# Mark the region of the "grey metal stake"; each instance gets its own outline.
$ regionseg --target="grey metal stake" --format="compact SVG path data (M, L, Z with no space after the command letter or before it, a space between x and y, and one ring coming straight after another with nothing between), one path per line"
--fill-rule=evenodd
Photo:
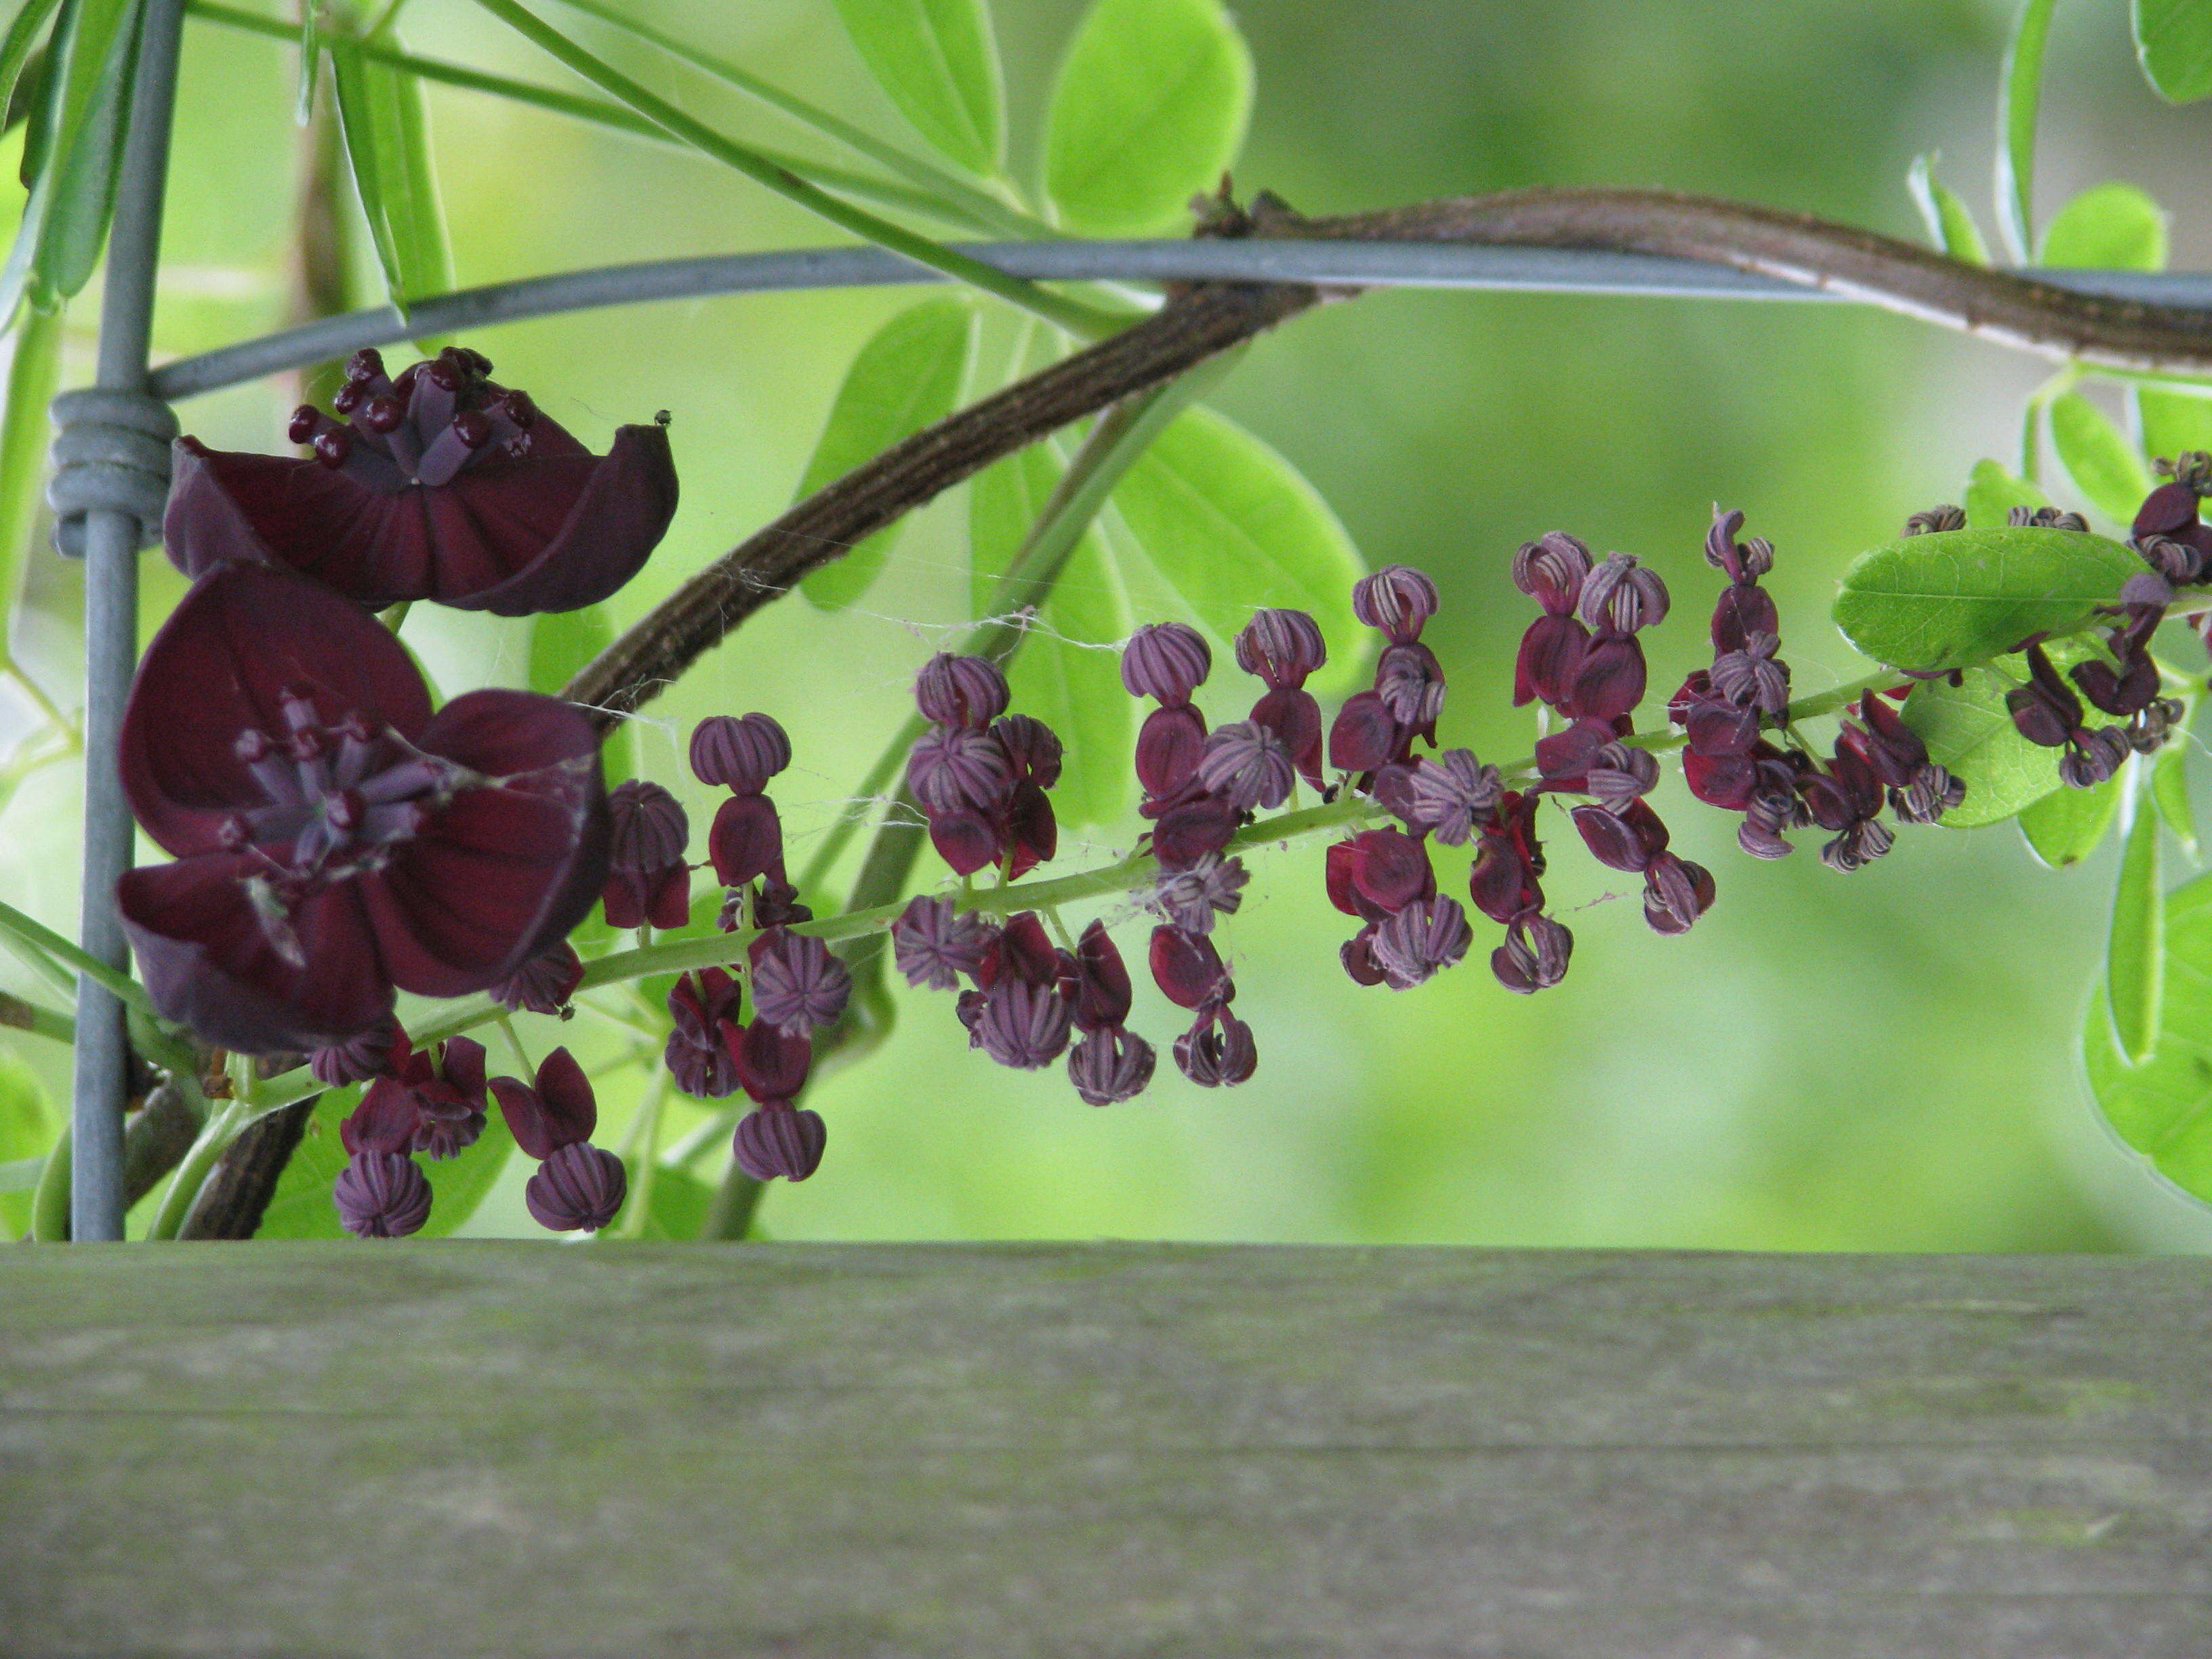
M136 665L140 518L132 512L96 506L85 514L86 664L84 826L80 938L85 951L113 967L128 969L129 951L116 909L115 883L131 863L135 830L116 766L118 731ZM96 385L102 392L145 394L151 319L184 0L145 0L133 100L107 252ZM124 1237L122 1146L130 1054L122 1004L104 988L80 976L73 1093L71 1236L76 1242L116 1241Z

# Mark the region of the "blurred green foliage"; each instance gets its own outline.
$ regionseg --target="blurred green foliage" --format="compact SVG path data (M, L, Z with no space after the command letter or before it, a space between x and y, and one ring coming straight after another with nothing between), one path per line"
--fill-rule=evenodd
M831 1136L821 1175L767 1198L765 1224L779 1238L1117 1237L1881 1250L2198 1248L2211 1229L2093 1126L2074 1046L2100 963L2115 850L2059 875L2038 867L2014 828L1907 833L1895 854L1848 879L1801 855L1771 866L1735 854L1733 823L1668 786L1658 799L1684 852L1716 870L1720 902L1692 935L1661 940L1556 817L1553 888L1579 943L1566 985L1526 1000L1500 990L1478 960L1411 994L1354 988L1335 960L1348 925L1323 900L1317 847L1255 858L1244 908L1222 933L1262 1056L1250 1085L1209 1094L1171 1073L1132 1105L1085 1109L1059 1075L1007 1073L969 1053L947 996L904 993L889 1043L814 1091ZM1843 307L1398 292L1322 310L1256 345L1212 401L1311 478L1370 563L1415 562L1437 577L1446 607L1428 635L1452 677L1444 732L1492 760L1527 753L1530 723L1509 707L1513 647L1530 609L1504 578L1516 544L1555 526L1646 558L1674 587L1677 617L1650 639L1655 689L1699 662L1714 576L1698 550L1713 502L1741 507L1778 548L1785 650L1806 692L1864 672L1826 617L1837 576L1921 506L1959 498L1978 456L2009 456L2037 365L1891 317ZM1905 169L1931 148L1978 212L2005 14L1972 0L1811 0L1767 9L1706 0L1248 0L1236 9L1256 66L1256 101L1237 181L1317 213L1540 183L1652 185L1729 195L1918 234ZM645 575L606 608L619 628L789 502L855 353L913 292L697 301L513 325L469 340L586 441L670 409L685 501ZM878 583L846 611L776 605L645 712L632 731L635 769L685 796L699 851L713 805L682 763L689 723L707 713L768 709L790 727L798 760L775 787L801 864L901 718L913 668L970 613L964 489L914 518ZM456 279L465 284L595 263L835 240L817 221L706 161L463 91L433 87L426 100ZM286 321L296 132L292 48L195 24L187 40L158 348L203 349ZM744 8L637 0L641 17L902 143L906 130L824 0L769 0ZM2039 167L2051 201L2124 167L2085 153L2106 140L2203 149L2203 111L2171 112L2143 88L2115 19L2077 35L2060 19L2069 149L2047 141ZM73 915L75 779L66 764L33 775L0 815L0 895L61 926ZM1040 112L1080 3L1024 0L999 7L1012 176L1038 177ZM739 138L828 157L821 140L612 31L561 12L561 27ZM530 675L530 625L416 607L406 635L445 694ZM574 83L475 8L416 0L404 20L410 48L498 73ZM534 1053L565 1041L597 1069L611 1144L644 1091L620 1012L518 1022ZM15 647L47 685L73 683L74 574L42 549L31 558ZM185 407L186 427L219 447L277 448L295 386L245 387ZM518 1162L470 1230L527 1233ZM1061 868L1127 848L1136 819L1065 835ZM1011 362L1026 325L987 301L977 362ZM1165 586L1140 577L1110 598L1137 621L1183 613ZM1224 661L1200 701L1213 719L1237 718L1255 690ZM2172 195L2179 264L2207 264L2193 204ZM1178 1024L1147 985L1133 1024L1164 1048ZM179 591L158 556L147 564L149 627ZM64 368L85 378L90 305L79 303ZM1146 924L1127 905L1106 913L1135 957ZM375 291L374 240L356 227L362 291ZM14 1043L56 1089L60 1054ZM672 1100L668 1141L704 1120Z

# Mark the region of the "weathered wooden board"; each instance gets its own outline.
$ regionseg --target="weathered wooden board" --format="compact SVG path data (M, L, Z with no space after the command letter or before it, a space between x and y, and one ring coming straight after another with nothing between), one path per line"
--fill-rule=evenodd
M0 1651L9 1656L252 1656L256 1659L720 1659L1486 1656L1513 1659L2200 1659L2212 1652L2212 1263L2185 1259L1804 1257L1203 1247L615 1247L450 1244L14 1250L0 1255Z

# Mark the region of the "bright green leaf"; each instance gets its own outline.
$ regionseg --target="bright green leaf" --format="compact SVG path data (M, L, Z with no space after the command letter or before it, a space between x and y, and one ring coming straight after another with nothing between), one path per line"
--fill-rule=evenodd
M2134 444L2085 396L2070 391L2052 401L2048 410L2055 450L2077 486L2100 514L2121 525L2130 524L2153 483Z
M1097 234L1133 234L1161 228L1185 213L1193 196L1213 191L1241 149L1250 112L1254 73L1249 51L1220 0L1093 0L1060 64L1045 121L1044 187L1071 228Z
M333 38L329 47L343 137L361 204L393 306L404 315L416 301L452 289L453 278L443 216L430 157L423 92L420 81L363 53L351 40Z
M2088 1079L2099 1108L2118 1134L2176 1184L2200 1200L2212 1201L2212 1071L2204 1056L2212 1053L2212 873L2186 884L2166 897L2163 932L2166 982L2156 1037L2148 1057L2133 1066L2122 1055L2103 993L2094 997L2088 1010L2082 1046Z
M1862 653L1880 662L1914 670L1941 670L1971 665L2008 651L2033 634L2063 631L2086 621L2099 606L2112 604L2124 580L2142 568L2140 556L2117 543L2080 532L2041 527L1950 531L1911 537L1863 555L1844 572L1833 612L1838 625Z
M638 1240L644 1243L693 1242L700 1239L714 1194L714 1188L685 1171L662 1168L654 1170L645 1221ZM610 1243L623 1237L611 1228L599 1237ZM631 1188L634 1192L638 1183L633 1179Z
M361 1101L358 1086L325 1092L310 1118L300 1144L281 1176L255 1238L343 1238L332 1198L333 1182L349 1161L339 1136L339 1125ZM455 1158L445 1160L417 1159L434 1191L431 1215L418 1238L448 1237L474 1214L503 1170L515 1144L501 1113L494 1109L478 1140Z
M18 577L37 524L51 437L46 410L58 386L64 313L30 309L19 326L8 376L5 413L0 413L0 616L9 614L17 598Z
M2062 787L2057 769L2060 751L2034 745L2017 732L2004 702L2005 696L2023 677L1990 667L1966 670L1959 687L1939 679L1918 684L1903 708L1904 719L1927 744L1931 757L1967 786L1964 800L1941 820L1947 828L1971 828L2001 822L2019 813ZM2052 661L2062 669L2093 653L2092 647L2077 641L2059 641L2051 648Z
M1001 67L985 0L837 0L838 11L857 50L886 93L921 136L945 156L978 173L991 174L1000 166L1004 139Z
M2160 872L2158 817L2140 799L2125 844L2117 889L2108 947L2106 996L2117 1049L2129 1064L2137 1066L2150 1056L2159 1039L2165 975L2164 893Z
M941 297L926 301L893 316L862 347L845 378L798 494L803 499L951 411L961 395L975 342L975 313L963 300ZM902 527L896 524L855 545L841 558L805 577L801 591L823 610L840 610L857 601L878 577Z
M58 8L61 0L27 0L16 12L3 39L0 37L0 112L4 112L12 101L18 82L32 56L44 26Z
M2157 812L2191 859L2197 855L2198 843L2188 786L2186 765L2187 748L2185 742L2175 741L2158 758L2153 769L2150 791Z
M0 1047L0 1164L42 1158L52 1149L61 1130L62 1120L32 1069L13 1052ZM0 1243L20 1238L29 1225L32 1194L29 1190L0 1192Z
M2132 24L2139 59L2147 79L2161 97L2179 104L2212 95L2212 4L2206 0L2132 0Z
M2033 854L2050 869L2064 871L2087 858L2102 842L2116 816L2119 802L2119 783L2115 780L2086 791L2060 787L2021 811L2018 822Z
M2145 386L2136 392L2142 433L2142 450L2146 456L2172 459L2191 450L2212 451L2212 398Z
M2037 122L2044 59L2056 0L2022 0L2001 74L1996 182L1999 222L2013 258L2025 263L2034 246L2032 200Z
M1329 650L1329 665L1313 684L1317 691L1346 685L1354 678L1367 641L1352 620L1347 596L1365 569L1348 534L1318 492L1279 453L1224 416L1203 407L1188 410L1166 428L1115 488L1113 501L1145 556L1209 629L1224 640L1232 639L1259 608L1285 607L1306 611L1317 619Z
M47 69L26 138L26 175L32 189L4 273L0 271L0 318L10 317L26 292L38 308L51 309L82 289L97 262L112 212L133 78L141 0L79 0L61 13L49 45Z
M1908 187L1935 246L1953 258L1985 267L1990 262L1986 244L1969 210L1958 196L1933 176L1933 156L1925 155L1916 158L1908 174Z
M2038 508L2051 505L2048 498L2038 486L2011 473L1998 462L1986 459L1978 463L1972 472L1964 505L1968 528L1977 530L2005 528L2009 511L2015 507Z
M2039 263L2055 268L2156 271L2165 268L2168 251L2167 216L2149 194L2130 184L2111 182L2092 187L2074 198L2051 219L2044 234Z

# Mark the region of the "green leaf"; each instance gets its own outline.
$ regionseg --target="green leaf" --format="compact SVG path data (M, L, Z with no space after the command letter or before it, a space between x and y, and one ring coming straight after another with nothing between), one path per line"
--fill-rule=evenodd
M2177 104L2212 95L2212 4L2204 0L2132 0L2132 24L2139 59L2147 80L2161 96Z
M59 5L61 0L26 0L11 21L4 38L0 38L0 112L5 112L13 100L18 82L34 51L41 30Z
M2073 198L2051 220L2045 231L2039 263L2046 267L2156 271L2165 269L2168 248L2168 216L2148 193L2128 183L2111 182L2094 186Z
M2153 483L2135 446L2089 398L2072 391L2052 400L2048 411L2055 450L2077 486L2100 514L2121 525L2131 524Z
M1306 611L1316 617L1329 650L1329 665L1314 682L1316 691L1349 684L1368 644L1351 617L1347 595L1365 568L1347 532L1317 491L1278 453L1227 418L1206 408L1193 408L1170 424L1115 489L1114 502L1146 558L1203 623L1221 639L1232 639L1259 608L1285 607Z
M1968 528L1977 530L2005 528L2010 509L2015 506L2038 508L2051 505L2048 498L2038 486L2011 473L1998 462L1985 459L1976 465L1971 476L1964 505Z
M343 136L360 201L392 304L404 317L415 301L451 290L453 279L443 216L429 152L424 96L420 81L367 55L350 39L334 38L328 43Z
M2061 787L2021 810L2017 820L2033 853L2047 867L2056 871L2069 868L2088 857L2102 842L2116 815L2119 802L2119 781L2113 780L2087 791Z
M356 1086L325 1092L309 1121L298 1147L281 1176L255 1237L295 1239L341 1238L347 1236L339 1224L332 1196L333 1182L349 1161L340 1139L339 1125L360 1102L361 1090ZM501 1112L495 1106L477 1141L455 1158L445 1160L417 1159L434 1194L429 1219L417 1238L447 1237L475 1213L504 1169L515 1144Z
M837 0L837 7L851 40L877 80L919 133L945 156L978 173L994 174L1001 162L1004 142L1003 88L996 45L985 0Z
M645 1220L638 1242L694 1242L700 1238L715 1193L713 1188L685 1171L664 1168L654 1170ZM598 1236L605 1242L619 1242L624 1237L611 1227Z
M1862 653L1880 662L1912 670L1942 670L1969 665L2009 651L2031 635L2063 631L2086 622L2099 605L2112 604L2124 580L2142 568L2141 558L2120 544L2080 532L2040 527L1950 531L1911 537L1863 554L1844 572L1833 613L1838 626Z
M136 58L140 0L76 0L59 15L49 47L47 70L26 139L26 169L31 191L0 286L0 318L10 317L26 292L38 309L50 310L82 289L97 262L112 212Z
M2000 225L2013 258L2025 264L2034 245L2032 199L2037 120L2043 64L2056 0L2023 0L2001 73L1997 127L1998 143L1996 172L1996 204Z
M2175 741L2159 757L2153 769L2149 793L2159 815L2191 858L2197 856L2198 842L2188 787L2186 764L2187 746L2185 741Z
M1953 258L1983 266L1990 263L1987 246L1970 210L1960 198L1933 176L1933 155L1924 155L1916 158L1907 175L1909 189L1935 246Z
M1212 191L1241 149L1252 106L1253 70L1249 50L1219 0L1095 0L1073 37L1058 72L1045 120L1044 187L1071 228L1097 234L1133 234L1159 228L1186 212L1192 196Z
M2057 769L2060 751L2032 744L2014 727L2003 698L2021 678L1993 667L1966 670L1957 688L1942 679L1917 684L1902 709L1905 722L1923 738L1931 757L1967 786L1961 805L1946 813L1942 821L1946 828L1971 828L2000 822L2020 813L2062 787ZM2062 670L2094 653L2093 647L2076 641L2057 641L2051 648L2051 660Z
M942 298L923 301L892 317L862 347L846 376L798 493L802 500L896 444L950 414L961 396L975 343L976 313L963 300ZM857 601L878 577L902 527L896 524L854 546L843 557L808 574L800 584L808 599L823 610L838 611Z
M2108 948L2106 998L2117 1048L2127 1063L2137 1066L2150 1056L2159 1039L2165 975L2164 894L2160 872L2158 817L2140 799L2125 844L2116 894Z
M2136 394L2142 434L2142 453L2148 456L2171 459L2190 450L2212 451L2212 398L2147 386L2139 388Z
M21 571L39 518L51 439L46 410L58 388L64 332L64 313L31 308L20 325L8 376L5 415L0 415L0 618L13 614ZM0 632L0 656L4 656L4 634Z
M50 1103L33 1070L13 1052L0 1048L0 1164L43 1158L52 1148L63 1126L61 1115ZM28 1190L0 1191L0 1242L21 1238L29 1225L32 1194Z

